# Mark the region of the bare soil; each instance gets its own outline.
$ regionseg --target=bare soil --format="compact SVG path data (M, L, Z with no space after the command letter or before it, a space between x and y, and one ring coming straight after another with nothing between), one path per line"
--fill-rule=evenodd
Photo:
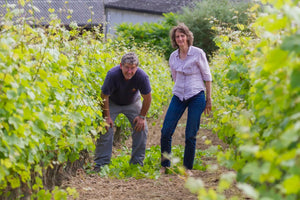
M163 200L197 200L197 195L191 193L188 189L184 187L185 181L184 177L174 174L162 174L157 180L147 179L139 179L131 178L123 180L108 178L103 178L96 174L87 174L82 170L78 170L76 176L67 181L65 181L62 187L71 187L76 188L80 200ZM207 188L211 188L216 189L221 174L230 170L220 167L216 170L212 171L206 171L192 170L194 178L201 178ZM224 149L227 147L217 136L207 129L200 128L197 141L197 148L203 150L207 149L212 145L218 145ZM160 132L164 116L163 114L159 119L153 120L148 120L149 131L148 136L147 147L155 146L160 144ZM179 122L173 137L172 145L184 145L185 128L186 118L186 112ZM237 195L242 197L239 199L247 199L248 198L243 198L241 192L235 187L233 187L225 191L226 197L236 196ZM205 164L216 164L217 162L215 158L203 158ZM131 139L129 139L124 143L130 147L131 145ZM211 144L205 144L205 140L210 140ZM205 116L203 116L202 121L205 125Z

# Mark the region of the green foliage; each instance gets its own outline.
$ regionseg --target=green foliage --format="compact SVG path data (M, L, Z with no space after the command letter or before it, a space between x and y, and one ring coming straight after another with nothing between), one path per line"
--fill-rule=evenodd
M115 177L119 179L129 178L130 177L134 177L138 179L143 178L148 178L155 179L159 177L160 159L160 150L159 146L155 147L151 147L151 149L147 149L145 155L144 166L142 167L139 165L135 165L129 164L130 156L130 149L122 149L122 151L120 151L120 154L112 158L110 165L103 168L100 173L103 176L110 176Z
M234 172L230 171L230 172L223 173L219 178L218 184L217 186L213 188L209 188L205 187L204 183L201 179L197 179L193 177L188 177L187 181L186 179L185 187L188 188L191 193L197 194L199 200L228 200L226 199L234 200L245 199L239 194L235 194L235 196L228 197L225 192L232 187L236 177L236 175ZM257 193L254 191L252 187L246 184L237 184L237 187L245 192L248 196L249 197L254 199L257 197ZM208 170L213 172L217 169L210 169Z
M54 162L64 163L68 160L73 161L79 158L79 152L84 149L93 150L94 146L92 139L103 125L101 112L98 101L100 100L91 80L94 74L83 65L82 58L88 51L88 49L78 49L77 43L85 43L84 38L69 41L72 33L57 26L55 18L47 31L41 28L33 28L26 23L13 25L4 17L4 24L1 31L0 42L0 100L0 151L0 180L1 190L5 189L8 185L13 188L20 187L20 182L27 183L31 178L31 171L41 174L41 169L34 166L39 165L44 168L51 167Z
M42 175L42 171L57 164L65 164L68 160L72 162L79 158L80 151L85 150L94 151L94 140L104 129L104 122L102 117L100 92L101 86L108 70L119 63L123 54L129 51L135 51L139 57L141 66L149 75L152 88L153 102L148 117L154 117L161 114L163 105L167 104L171 91L172 83L166 62L155 51L144 48L133 48L129 49L117 43L110 41L104 42L98 39L103 38L97 26L92 32L80 30L75 23L71 24L72 29L68 30L60 26L60 20L54 15L50 15L51 19L48 28L39 27L35 28L27 24L26 18L18 18L18 23L12 23L11 19L25 11L21 9L13 9L11 13L8 8L8 13L1 19L2 25L0 36L0 161L0 195L7 188L17 188L26 183L35 194L48 196L52 195L43 190L43 184L40 178L33 178L32 174ZM64 199L64 194L57 190L53 199Z
M221 26L225 27L225 26L232 29L236 29L235 24L246 24L250 23L246 12L250 4L241 1L221 0L204 0L202 1L196 2L194 6L190 8L184 8L183 12L178 18L179 21L185 23L193 33L194 37L194 45L203 49L210 58L213 54L218 48L213 39L216 37L216 32L211 28L216 22Z
M171 28L177 24L177 15L173 13L169 13L167 14L163 14L165 18L158 23L148 23L146 22L141 24L123 23L117 26L116 31L117 36L119 40L126 40L126 45L131 46L148 46L164 54L165 58L168 59L170 55L173 50L170 41L169 36L169 32Z
M194 34L194 45L201 48L206 52L208 57L211 57L217 49L217 46L214 41L216 34L216 32L212 29L213 23L218 23L223 26L226 26L234 29L236 24L242 24L246 25L250 23L248 16L246 12L249 6L249 3L239 2L235 2L228 0L205 0L201 1L195 2L193 7L189 8L188 7L184 8L182 13L172 13L164 14L164 18L160 22L156 23L131 24L123 23L117 26L116 34L122 39L127 37L127 44L130 45L150 46L164 53L166 59L168 59L172 51L174 51L171 45L169 37L169 33L172 27L178 24L178 22L182 22L186 24Z
M72 199L78 199L79 195L76 190L76 189L67 187L66 190L61 189L56 186L53 191L49 192L50 191L41 190L35 194L33 194L31 198L33 199L42 200L53 200L51 199L58 200L66 200L69 198L67 197L72 197Z
M240 31L224 31L225 35L220 35L216 41L220 48L219 54L214 57L211 64L214 76L214 101L215 109L213 115L213 122L217 123L214 129L222 139L230 144L232 148L223 153L219 153L218 158L221 163L237 171L237 179L242 189L249 192L254 199L300 199L299 145L300 139L300 107L299 60L298 39L299 21L296 16L300 14L297 1L263 1L264 7L264 13L259 13L255 23L248 27L256 34L249 34L240 26ZM256 16L259 5L255 5L251 8L252 16ZM242 184L248 183L252 186Z
M160 175L160 170L161 164L160 166L161 157L160 146L153 146L146 150L144 162L144 166L136 165L129 164L131 150L125 147L121 151L120 149L119 155L113 157L110 164L103 167L100 173L101 176L107 176L114 177L120 179L128 178L133 177L137 179L144 178L157 179ZM180 145L178 146L172 146L172 155L170 158L172 161L172 165L170 168L169 173L173 173L180 174L184 173L183 164L183 157L184 147ZM205 156L210 157L213 155L208 152L204 151L196 150L194 169L202 170L206 170L206 166L202 162L202 157ZM89 168L89 166L86 167Z

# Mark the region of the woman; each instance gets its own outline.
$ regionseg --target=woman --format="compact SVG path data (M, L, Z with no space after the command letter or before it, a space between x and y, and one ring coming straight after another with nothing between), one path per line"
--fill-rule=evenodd
M170 35L172 46L177 49L171 55L169 61L169 65L171 69L172 77L175 83L173 90L173 96L166 114L161 132L161 151L162 155L161 164L162 165L161 172L166 174L166 168L170 166L170 160L163 156L166 154L170 154L171 150L172 136L179 120L183 114L186 108L188 108L188 115L185 133L185 147L183 164L190 174L193 167L196 145L196 135L200 125L201 113L209 114L212 105L211 100L211 84L212 78L206 56L203 50L192 45L193 43L193 35L186 25L180 24L172 28Z

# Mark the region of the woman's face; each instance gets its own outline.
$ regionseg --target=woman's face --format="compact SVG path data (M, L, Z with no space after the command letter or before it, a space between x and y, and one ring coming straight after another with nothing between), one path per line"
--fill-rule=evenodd
M175 32L175 40L178 46L180 47L184 47L188 46L187 37L186 35L178 30Z

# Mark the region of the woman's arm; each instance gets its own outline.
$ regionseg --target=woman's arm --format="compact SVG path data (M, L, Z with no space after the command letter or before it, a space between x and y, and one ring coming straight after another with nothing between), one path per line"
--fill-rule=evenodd
M211 81L207 81L205 82L206 90L206 106L204 112L204 114L209 114L211 111L212 106L211 95Z

